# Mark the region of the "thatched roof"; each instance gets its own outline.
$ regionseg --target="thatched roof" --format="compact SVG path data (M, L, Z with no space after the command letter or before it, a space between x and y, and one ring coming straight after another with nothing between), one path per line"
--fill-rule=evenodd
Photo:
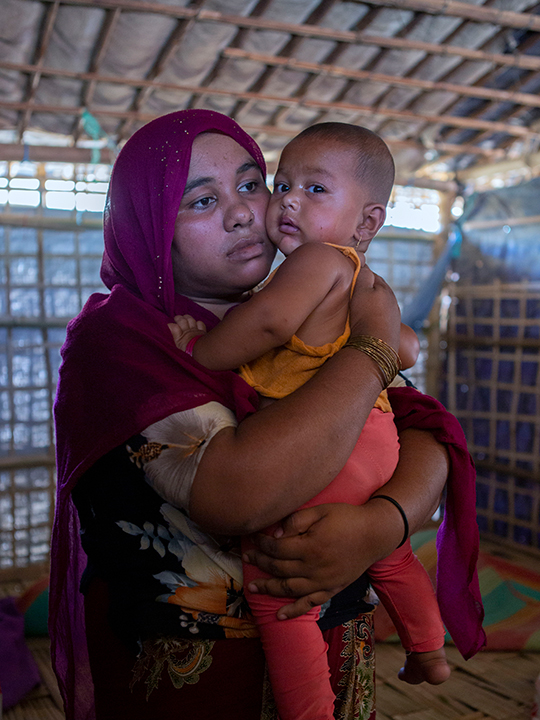
M391 145L401 173L410 174L439 157L450 171L507 157L524 156L537 150L540 142L540 5L534 0L369 0L365 2L333 0L90 0L0 0L0 141L0 158L22 156L22 142L43 144L42 138L28 133L36 129L63 136L45 140L72 145L69 149L50 151L29 148L25 157L82 158L84 151L75 148L91 144L118 146L140 125L161 114L184 107L209 107L233 116L259 141L271 163L287 140L307 125L329 119L362 124L380 133Z

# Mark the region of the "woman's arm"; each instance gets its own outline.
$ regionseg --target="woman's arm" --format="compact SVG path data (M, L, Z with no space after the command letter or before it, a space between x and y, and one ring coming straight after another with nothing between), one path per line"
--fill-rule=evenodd
M380 372L375 362L363 353L351 348L344 348L327 362L312 379L292 394L248 417L235 429L226 427L212 439L201 460L192 488L190 502L190 516L206 530L227 534L244 534L257 531L286 516L326 487L342 468L351 453L365 422L382 387ZM359 276L351 303L352 334L368 334L383 339L394 348L398 348L400 323L397 304L389 286L367 269L363 269Z
M278 531L281 537L272 537L262 534L254 536L257 549L250 551L246 559L272 575L270 579L260 579L255 582L256 591L282 597L299 597L297 601L281 609L280 617L294 617L308 611L312 606L323 603L356 579L375 562L390 554L399 544L403 536L403 521L398 510L389 501L373 499L359 507L339 504L319 506L298 511L286 519ZM437 442L429 432L412 429L407 429L400 434L400 459L393 476L376 494L386 494L397 500L407 515L411 534L421 528L436 508L448 474L448 457L445 447Z

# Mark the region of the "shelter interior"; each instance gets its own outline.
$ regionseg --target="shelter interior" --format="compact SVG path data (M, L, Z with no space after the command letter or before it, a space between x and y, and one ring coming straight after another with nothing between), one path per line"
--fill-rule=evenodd
M101 218L114 157L131 134L154 117L183 108L210 108L234 117L259 142L268 163L270 184L283 146L304 127L328 120L360 124L382 135L395 157L397 176L386 223L368 252L368 264L392 285L405 317L421 337L421 358L408 375L418 387L441 400L461 421L477 468L478 521L486 555L483 591L493 604L487 655L467 667L454 655L456 683L447 694L403 687L392 679L399 660L390 646L380 652L380 717L413 720L460 717L475 720L530 718L534 680L540 666L540 549L540 4L534 0L111 0L1 0L0 13L0 579L3 594L18 593L48 572L48 547L54 508L55 469L52 406L66 325L93 292L104 290L98 272L103 245ZM63 717L47 658L46 638L31 640L45 684L8 717ZM502 614L503 589L524 606Z

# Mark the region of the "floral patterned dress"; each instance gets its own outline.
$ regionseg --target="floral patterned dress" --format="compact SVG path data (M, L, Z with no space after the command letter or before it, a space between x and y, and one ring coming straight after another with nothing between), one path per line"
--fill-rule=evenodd
M80 517L82 546L89 558L81 589L86 594L96 577L107 584L108 619L115 634L133 654L131 687L144 684L146 699L158 694L168 682L179 692L177 703L181 706L186 688L193 694L220 667L218 653L227 646L228 661L234 664L234 645L218 641L257 638L257 631L243 594L239 539L205 534L182 510L168 502L156 490L148 467L157 467L173 449L167 442L160 442L150 433L135 436L100 459L79 481L72 494ZM363 601L368 582L363 578L335 599L320 622L329 646L329 658L336 701L335 717L344 720L368 720L374 711L374 660L372 630L372 605ZM267 720L277 719L268 681L260 675L260 707L254 708L252 717ZM196 438L181 452L189 458L201 444L201 438ZM219 679L212 678L212 688L219 688Z

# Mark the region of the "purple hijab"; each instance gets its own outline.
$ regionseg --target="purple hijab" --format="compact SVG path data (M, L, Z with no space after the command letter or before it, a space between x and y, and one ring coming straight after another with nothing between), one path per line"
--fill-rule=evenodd
M152 423L173 413L215 400L231 409L240 420L257 408L257 394L233 372L208 372L175 347L167 325L175 314L189 313L213 327L218 318L186 298L175 294L172 270L171 251L175 221L187 179L193 142L198 134L209 131L222 133L234 139L254 157L265 178L266 170L262 153L254 141L231 119L209 110L188 110L168 114L147 124L132 136L121 151L113 168L104 220L105 247L101 275L111 294L93 294L79 315L68 326L55 405L58 479L56 509L52 537L49 629L53 662L69 720L90 720L94 717L93 690L86 645L83 598L78 589L87 558L80 545L78 517L70 494L80 476L105 454Z

